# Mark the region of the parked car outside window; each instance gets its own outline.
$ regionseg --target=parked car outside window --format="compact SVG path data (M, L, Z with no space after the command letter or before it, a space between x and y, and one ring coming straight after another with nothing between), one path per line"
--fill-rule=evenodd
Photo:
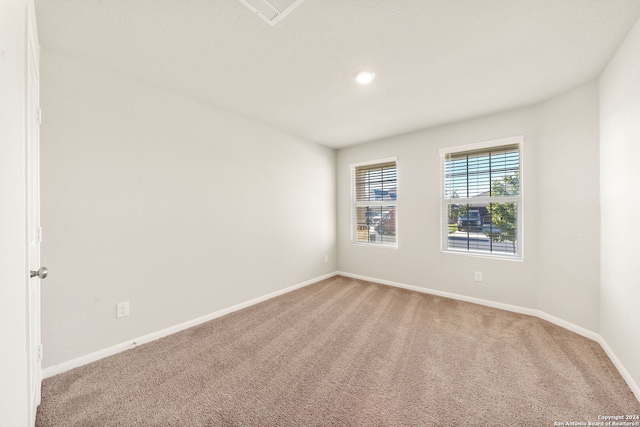
M382 235L386 234L395 235L396 233L396 212L394 208L385 213L375 227L376 232Z
M479 210L470 210L465 214L458 217L457 225L458 231L482 231L482 218L480 214Z
M367 211L365 215L366 219L366 223L370 226L373 226L378 223L382 216L382 212L378 210L374 210L372 209Z

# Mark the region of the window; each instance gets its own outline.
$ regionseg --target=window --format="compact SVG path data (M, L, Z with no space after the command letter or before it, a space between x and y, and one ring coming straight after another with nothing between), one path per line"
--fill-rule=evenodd
M522 259L522 196L521 151L523 136L495 141L441 150L443 187L442 192L442 251Z
M351 177L352 224L352 242L357 243L377 245L392 247L397 247L397 177L396 158L392 158L369 162L350 165Z

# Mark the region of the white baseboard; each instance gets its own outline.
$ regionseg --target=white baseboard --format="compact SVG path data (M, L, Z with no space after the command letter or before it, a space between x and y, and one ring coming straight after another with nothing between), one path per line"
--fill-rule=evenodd
M640 402L640 388L601 335L587 329L551 315L539 310L452 293L436 290L380 279L340 271L336 271L283 289L215 312L138 338L130 340L66 362L43 369L42 374L44 379L118 353L123 351L164 337L239 310L337 275L363 280L409 290L420 292L477 304L536 317L543 319L599 343L630 388Z
M43 379L50 377L118 353L135 347L164 337L225 315L259 303L334 276L338 273L332 272L265 295L209 314L201 317L130 340L59 364L43 369L42 374Z
M606 342L602 336L599 336L598 342L604 350L610 359L621 375L625 380L631 389L638 401L640 402L640 387L633 379L633 378Z
M343 276L376 283L429 294L457 300L468 302L491 307L538 317L538 310L512 305L453 293L415 286L387 280L380 279L339 271L336 273Z
M337 275L368 281L381 284L415 291L482 305L522 314L534 316L547 321L599 343L630 388L640 403L640 387L635 382L632 377L601 335L597 333L539 310L508 304L452 293L385 280L339 271L338 270Z

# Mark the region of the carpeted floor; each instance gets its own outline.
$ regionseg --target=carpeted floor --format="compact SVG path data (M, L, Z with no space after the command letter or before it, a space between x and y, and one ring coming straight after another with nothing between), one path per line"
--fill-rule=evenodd
M425 426L553 426L555 422L598 422L598 416L640 414L640 405L599 344L537 318L338 276L312 285L184 331L45 380L36 425L40 427L65 426Z

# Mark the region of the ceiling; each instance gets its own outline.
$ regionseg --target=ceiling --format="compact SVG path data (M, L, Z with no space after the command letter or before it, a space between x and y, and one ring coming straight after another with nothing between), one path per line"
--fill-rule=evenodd
M597 78L640 15L640 0L306 0L272 27L237 0L35 0L40 41L44 50L62 53L147 82L327 146L337 148L531 104L541 101ZM367 69L376 72L376 79L366 87L354 82L356 72Z

